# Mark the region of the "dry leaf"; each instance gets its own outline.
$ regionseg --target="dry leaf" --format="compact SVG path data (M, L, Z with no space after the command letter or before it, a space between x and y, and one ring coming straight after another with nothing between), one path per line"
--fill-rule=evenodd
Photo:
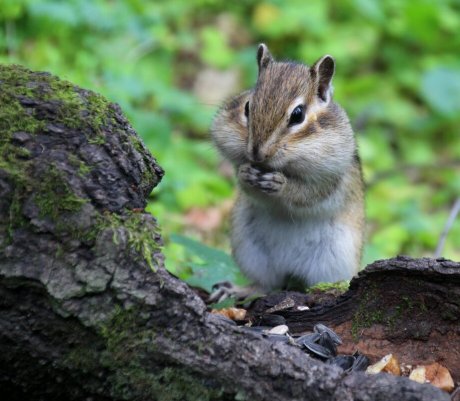
M414 369L413 369L408 378L419 383L423 383L422 384L426 382L426 370L424 366L418 366Z
M372 374L376 374L381 372L385 372L396 375L400 376L401 372L398 360L392 354L388 354L375 364L371 365L367 368L366 373Z
M230 308L216 309L211 310L211 313L218 314L220 314L232 320L244 320L246 316L246 310L241 308L229 307Z
M390 353L391 356L387 364L383 370L385 372L395 375L400 376L401 374L400 364L399 363L396 357L391 354Z
M272 313L280 311L291 308L291 307L295 306L295 302L292 298L288 297L287 297L282 300L282 301L270 308L265 311L265 313Z
M448 369L438 363L433 363L433 364L422 366L417 366L410 374L409 378L420 383L430 383L435 386L443 390L448 392L452 392L454 388L454 383L452 378Z
M454 383L451 375L448 369L438 363L433 363L433 364L425 366L426 372L426 377L429 382L433 385L445 391L449 392L453 391L454 387Z

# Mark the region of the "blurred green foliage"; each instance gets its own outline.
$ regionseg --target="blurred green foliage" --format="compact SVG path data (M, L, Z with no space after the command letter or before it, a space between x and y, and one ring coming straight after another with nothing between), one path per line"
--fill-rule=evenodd
M219 165L219 158L208 140L208 127L222 96L237 92L254 84L256 77L255 49L258 42L266 42L275 56L312 63L323 54L332 54L336 58L335 98L348 112L357 133L367 184L368 241L363 263L401 253L417 256L432 255L454 200L460 193L460 0L291 0L251 0L236 2L209 0L144 1L140 0L0 0L0 63L21 63L32 69L49 71L84 87L96 90L121 106L167 173L162 183L154 192L149 208L159 219L165 237L168 268L186 276L191 270L181 269L187 256L182 247L168 240L173 231L195 236L211 245L228 249L225 224L211 232L195 227L184 218L193 208L207 208L221 204L233 196L234 183ZM458 218L449 234L444 252L445 257L460 259L460 224Z
M196 257L194 260L189 262L190 271L184 269L182 273L183 278L191 285L199 287L211 292L214 284L224 281L228 281L240 286L248 284L248 280L244 277L231 257L227 254L218 249L212 248L189 238L182 236L173 234L171 238L174 242L181 245L187 249L189 253Z

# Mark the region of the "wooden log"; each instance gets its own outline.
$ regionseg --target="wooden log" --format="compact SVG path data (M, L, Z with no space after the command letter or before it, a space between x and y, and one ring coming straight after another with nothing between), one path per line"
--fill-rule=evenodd
M396 355L400 361L413 366L438 362L448 367L455 381L460 381L460 264L442 258L436 259L423 258L418 259L402 256L393 259L377 261L370 265L352 280L348 291L336 299L319 304L304 312L294 311L295 307L277 313L284 316L291 331L295 333L304 333L310 331L316 323L320 322L332 328L342 337L344 343L338 351L349 355L358 351L370 357L373 362L390 353ZM271 301L265 298L264 302L267 309L280 301L279 297ZM257 314L263 314L259 307Z

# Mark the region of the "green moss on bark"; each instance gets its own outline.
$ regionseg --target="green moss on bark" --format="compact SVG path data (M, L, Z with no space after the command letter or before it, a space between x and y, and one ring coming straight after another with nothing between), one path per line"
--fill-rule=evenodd
M76 168L80 177L83 177L88 174L92 171L92 168L86 164L79 158L76 155L72 154L68 154L68 160L70 164L71 165Z
M100 368L100 362L98 358L99 349L92 349L91 346L86 345L85 347L78 347L72 350L69 354L64 357L63 364L66 367L71 370L78 370L84 373L89 373L94 371Z
M105 213L100 217L98 225L98 231L108 229L112 231L112 239L115 244L119 243L122 232L127 234L127 245L128 249L132 250L135 255L139 255L154 272L158 268L154 258L154 254L159 251L158 238L159 233L157 227L146 223L144 214L126 210L124 214Z
M146 151L145 147L140 138L136 136L132 135L134 136L129 136L129 139L135 150L141 155L145 155ZM152 170L148 169L144 169L142 172L142 182L146 183L154 181L154 174ZM148 164L148 161L144 159L144 162L145 160Z
M105 212L109 202L97 203L99 177L89 177L89 173L105 174L105 170L99 168L96 163L105 163L100 157L115 155L113 162L118 163L117 153L126 149L139 152L145 163L138 163L142 177L140 185L151 186L157 179L150 155L136 135L125 130L125 124L118 109L100 95L77 87L50 74L33 72L16 65L0 65L0 170L5 173L2 177L12 189L7 194L9 205L6 238L2 235L2 247L12 242L16 229L26 227L32 230L48 230L61 238L78 240L92 247L100 234L108 229L112 232L114 242L124 238L127 251L145 261L153 271L157 268L154 254L158 252L159 233L154 221L145 222L144 216L122 208L113 213ZM116 147L121 142L122 148L98 149L91 150L86 144L103 145L110 134ZM97 155L93 166L88 163L92 154ZM109 196L110 190L106 185L102 192ZM92 178L90 185L86 186L86 178ZM82 208L91 201L93 207ZM80 151L83 147L86 153L83 157ZM140 197L133 197L138 203ZM114 180L120 179L115 173Z
M8 230L10 239L14 230L27 224L22 208L28 193L34 193L34 201L40 209L40 217L49 217L56 221L62 213L73 213L78 211L87 200L73 193L62 171L54 163L44 170L40 178L31 178L31 166L30 151L15 139L15 135L34 136L49 129L50 121L37 114L36 104L41 103L51 105L56 114L53 118L59 126L54 131L83 128L89 142L100 144L105 141L102 132L106 119L110 118L111 112L110 103L100 95L79 89L70 83L46 73L34 73L21 66L15 65L0 65L0 168L6 172L15 189L10 204ZM73 163L78 163L78 174L82 176L90 172L91 168L73 154Z
M377 293L376 288L368 288L366 292L361 299L353 318L352 323L351 331L353 336L355 340L358 340L361 330L371 327L374 324L379 324L384 323L385 316L383 310L373 308L372 301L380 299Z
M50 164L34 195L34 200L40 210L40 217L50 217L54 220L56 220L64 213L70 213L79 211L82 205L88 201L75 195L69 186L61 171L54 165Z
M11 240L13 233L14 229L27 225L27 221L22 213L22 203L21 194L23 193L24 189L20 183L19 186L16 186L13 193L8 213L9 220L8 225L8 239Z
M361 297L360 302L353 317L351 331L355 340L358 340L361 331L376 324L382 325L389 334L394 334L399 332L401 327L407 326L404 322L417 316L416 321L423 321L422 316L429 314L429 310L422 299L413 299L408 296L398 294L392 299L390 303L382 301L387 297L381 294L382 289L378 289L374 286L367 289L363 296ZM411 334L415 339L418 335L415 331ZM421 288L424 284L419 284ZM386 307L382 309L381 305Z
M93 135L87 138L89 142L98 143L104 143L104 137L101 133L105 124L111 115L110 102L100 95L89 91L82 91L69 82L60 79L47 73L33 73L22 66L14 65L0 65L0 130L2 134L2 139L9 138L15 132L21 131L33 134L45 128L45 122L41 120L29 109L21 105L21 101L27 103L28 99L53 103L56 107L57 120L68 128L74 128L89 127Z
M11 238L13 230L26 224L22 211L22 204L28 192L33 192L35 201L40 210L40 217L48 216L55 220L63 213L77 212L87 200L75 195L67 183L63 174L55 165L50 165L41 179L31 178L30 171L31 164L30 151L14 140L16 135L35 135L47 129L47 121L37 114L35 107L28 107L42 101L52 103L57 113L56 122L70 128L91 127L87 132L94 132L90 139L100 141L104 138L100 134L110 103L99 95L87 92L84 98L75 86L46 73L33 73L25 68L17 65L0 65L0 169L6 171L15 189L10 204L8 230ZM89 167L80 161L79 173L84 174L88 172Z
M333 283L321 282L313 286L308 288L305 293L322 292L332 292L337 296L344 293L348 290L349 286L349 281L341 281Z
M102 357L101 364L114 373L109 378L113 398L125 399L154 399L160 401L210 401L216 399L220 399L224 390L218 385L212 385L210 380L205 380L193 374L188 370L168 364L162 368L153 368L149 361L145 360L145 355L152 355L155 350L154 340L156 333L154 329L139 330L140 327L145 327L145 323L141 317L142 313L135 310L126 310L118 309L110 320L100 328L100 333L106 343L106 350ZM88 362L90 367L93 361L89 357ZM156 361L157 366L162 364Z

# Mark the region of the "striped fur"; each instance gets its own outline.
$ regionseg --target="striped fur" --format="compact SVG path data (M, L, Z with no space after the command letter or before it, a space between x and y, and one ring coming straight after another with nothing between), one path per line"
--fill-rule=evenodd
M222 155L234 164L238 178L239 192L232 216L232 246L234 258L242 270L263 289L282 288L289 276L297 277L308 286L323 281L336 281L350 279L359 269L363 241L364 215L363 182L355 138L347 116L342 108L332 100L331 80L334 69L333 59L326 55L311 67L298 63L274 61L265 45L258 52L259 76L254 88L239 95L224 104L215 117L211 130L212 139ZM304 122L289 125L291 113L299 105L306 107ZM245 117L245 105L249 101L249 117Z

